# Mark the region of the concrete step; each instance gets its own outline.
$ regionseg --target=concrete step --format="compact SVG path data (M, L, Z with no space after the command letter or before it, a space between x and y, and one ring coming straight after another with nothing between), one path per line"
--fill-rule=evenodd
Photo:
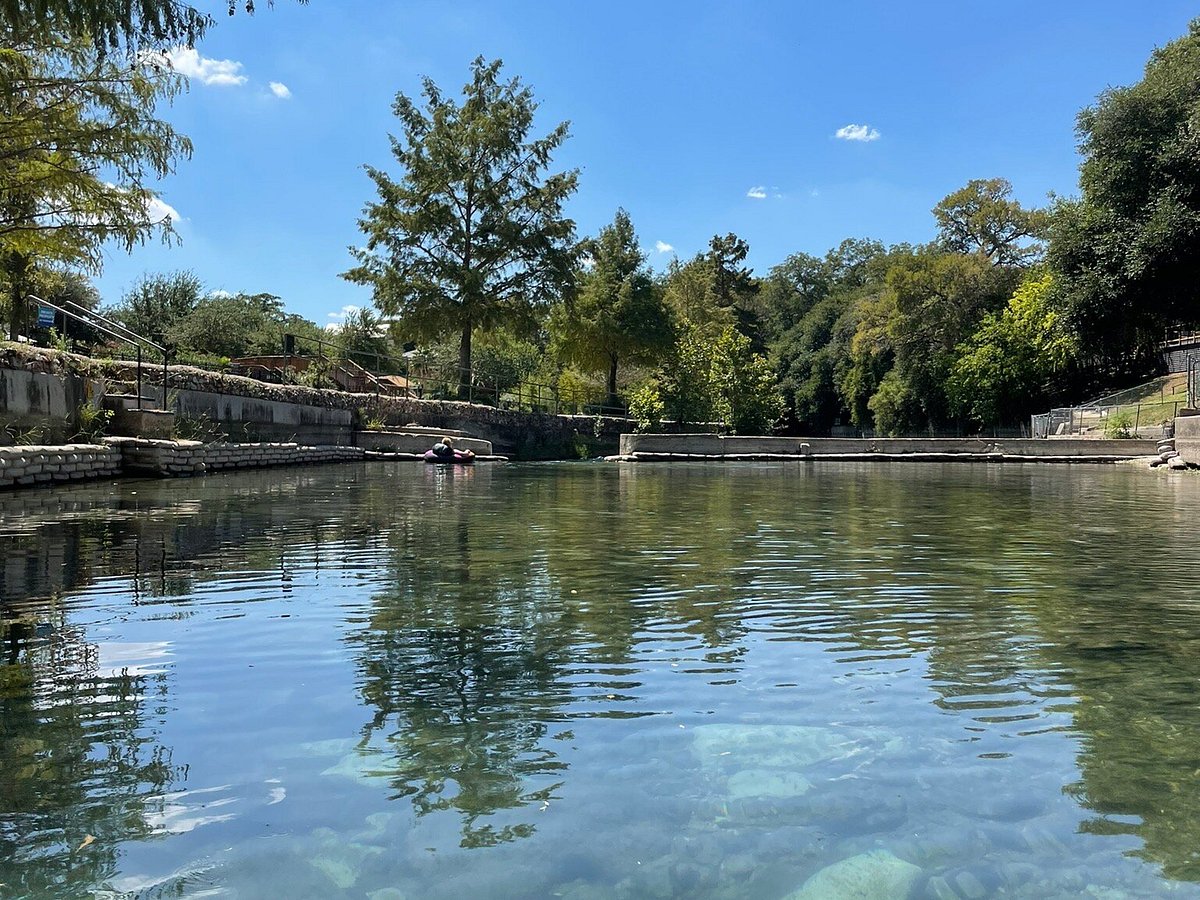
M421 434L435 437L448 436L456 440L461 437L466 438L474 437L471 433L466 431L425 426L410 423L400 426L389 426L380 430L386 432L397 432L409 434Z
M175 417L174 413L151 409L121 408L116 410L107 430L110 435L147 438L152 439L171 439L173 434Z
M493 455L492 443L483 439L467 437L451 431L423 429L419 431L400 430L375 431L359 431L356 435L356 445L364 449L408 453L423 453L433 447L440 436L453 437L455 449L470 450L479 455Z
M102 399L103 408L114 411L125 410L136 410L140 408L145 409L156 408L158 404L157 398L151 397L143 394L140 398L135 394L122 394L106 393Z

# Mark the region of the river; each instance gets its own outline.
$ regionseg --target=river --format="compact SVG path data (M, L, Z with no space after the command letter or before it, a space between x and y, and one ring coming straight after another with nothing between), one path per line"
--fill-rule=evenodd
M404 463L373 463L76 486L0 494L0 804L0 897L568 898L635 897L769 898L831 896L861 884L869 896L955 897L1200 896L1200 479L1112 466L946 464L510 464L451 470Z

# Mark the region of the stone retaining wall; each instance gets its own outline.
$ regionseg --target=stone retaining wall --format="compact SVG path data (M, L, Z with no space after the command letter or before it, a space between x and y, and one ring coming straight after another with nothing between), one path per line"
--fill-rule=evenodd
M189 409L175 411L185 414L207 413L218 425L238 423L240 430L228 432L236 439L245 435L272 440L291 438L323 443L349 442L349 427L361 427L361 413L384 419L390 428L412 423L433 428L462 430L492 443L497 450L530 459L560 459L615 451L619 434L633 424L625 419L531 413L457 401L391 397L268 383L245 377L208 371L188 366L169 366L168 391L178 400L188 398ZM133 362L105 360L9 343L0 343L0 369L21 369L63 376L71 375L133 382L137 374ZM161 396L162 366L143 365L144 393ZM342 415L319 415L317 410L342 411ZM291 404L307 408L299 411L281 408ZM221 400L212 401L199 395L220 395ZM217 405L227 400L229 416Z
M359 461L365 457L362 448L335 446L304 446L293 443L204 443L196 441L175 441L114 438L108 441L120 451L123 468L130 473L151 474L168 477L193 475L228 469L321 464L325 463Z
M0 447L0 488L26 486L43 483L112 477L121 473L122 454L119 448L107 445L79 444L52 446L38 446Z

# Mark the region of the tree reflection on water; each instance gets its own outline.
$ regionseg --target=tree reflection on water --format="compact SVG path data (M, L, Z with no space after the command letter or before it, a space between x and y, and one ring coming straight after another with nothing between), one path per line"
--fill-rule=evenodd
M0 668L0 761L0 894L7 896L79 896L115 876L121 843L153 834L154 797L170 789L182 773L144 721L146 704L163 698L167 689L164 677L99 670L97 647L59 613L0 617L0 636L6 649Z

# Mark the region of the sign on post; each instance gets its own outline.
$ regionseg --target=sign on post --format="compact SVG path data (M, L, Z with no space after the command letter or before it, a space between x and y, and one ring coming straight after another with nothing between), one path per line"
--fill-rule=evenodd
M37 328L53 328L55 324L55 310L50 307L39 305L37 317Z

